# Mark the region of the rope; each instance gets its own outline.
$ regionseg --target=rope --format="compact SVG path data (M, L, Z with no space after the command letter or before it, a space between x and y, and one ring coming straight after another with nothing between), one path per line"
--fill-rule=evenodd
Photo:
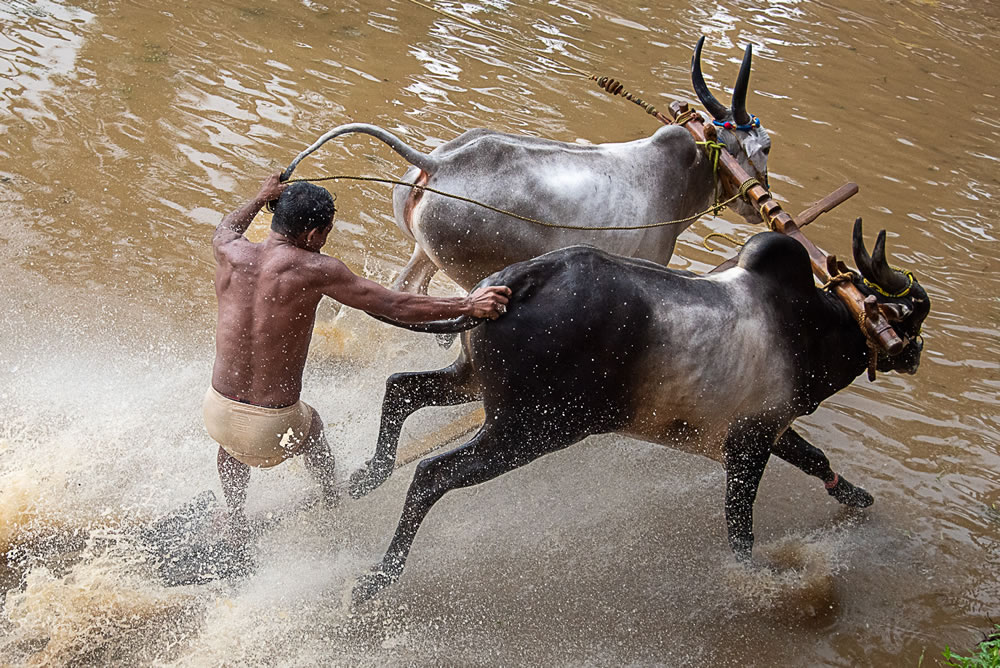
M726 148L724 144L709 140L700 142L696 141L696 145L704 146L712 165L712 169L715 195L715 203L712 210L712 213L715 217L723 207L719 202L722 186L718 176L718 168L721 151Z
M689 121L695 118L701 119L700 113L693 109L688 109L687 111L683 112L676 117L673 121L674 124L679 125L684 125Z
M854 274L851 272L843 272L829 278L829 280L819 287L821 289L826 290L840 283L846 282L854 280Z
M863 308L858 317L858 323L860 328L866 339L868 350L867 378L871 382L875 381L876 377L878 353L880 349L880 345L872 336L869 332L866 326L867 318L867 313Z
M316 182L332 180L347 180L375 182L399 185L430 192L478 206L520 220L545 227L561 229L593 231L618 231L639 230L681 224L693 221L702 216L714 212L717 206L722 208L745 194L743 186L736 195L706 210L685 218L675 220L628 226L617 226L599 227L557 224L540 220L525 216L480 202L476 200L429 187L387 178L359 176L336 175L331 176L312 178L299 178L289 179L284 183L303 182ZM746 183L756 182L755 178L750 180Z
M712 237L717 237L725 239L738 247L742 247L744 243L726 233L712 232L703 238L702 243L706 250L713 251L714 249L709 246L708 242Z
M913 285L915 279L912 271L908 270L904 270L890 265L890 268L906 275L908 279L908 283L904 289L897 293L889 293L875 283L863 278L864 284L884 297L893 298L899 298L908 295Z
M762 221L767 224L768 228L772 231L775 231L777 224L774 219L769 216L765 211L766 201L765 201L760 204L759 211Z

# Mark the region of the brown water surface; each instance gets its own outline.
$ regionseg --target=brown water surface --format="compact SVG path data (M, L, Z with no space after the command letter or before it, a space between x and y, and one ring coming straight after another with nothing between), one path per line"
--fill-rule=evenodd
M664 3L489 0L438 5L498 31L523 49L404 0L335 3L219 0L200 2L7 0L0 9L0 547L9 551L0 581L9 591L0 610L0 658L17 666L104 662L170 665L460 664L465 665L919 665L945 646L970 647L1000 614L1000 360L997 244L1000 189L1000 8L984 0L807 1ZM290 511L290 517L259 541L255 575L200 587L164 588L125 542L110 550L120 525L161 514L204 489L216 489L213 445L201 426L199 400L209 378L215 310L209 238L218 219L254 193L258 182L331 127L350 121L378 123L424 151L480 126L570 141L624 141L651 134L657 122L546 57L620 80L662 109L674 98L694 102L687 70L693 44L704 33L708 82L725 100L747 41L756 44L749 107L772 133L771 186L793 214L849 179L860 184L860 194L810 227L807 235L827 250L849 257L851 220L863 215L870 238L885 227L895 262L913 269L933 300L920 374L861 379L798 424L843 473L875 494L878 503L862 514L844 511L814 481L778 462L766 472L756 508L757 557L775 570L749 573L734 566L723 533L723 473L715 463L617 437L598 437L485 485L451 494L434 509L416 542L407 573L372 612L351 617L341 603L356 577L380 556L395 525L410 472L406 468L379 492L332 513L295 504L317 492L298 462L254 477L250 512ZM453 355L425 339L356 318L331 325L332 308L324 308L304 391L324 417L344 476L374 447L383 381L390 372L448 364ZM335 184L340 212L329 252L383 282L404 264L411 248L393 223L387 185ZM300 166L297 175L400 175L404 161L372 138L353 136L329 143ZM704 218L683 234L672 266L705 271L729 253L704 251L700 239L713 230L746 237L757 230L730 214ZM441 424L451 414L433 411L408 423L404 439Z

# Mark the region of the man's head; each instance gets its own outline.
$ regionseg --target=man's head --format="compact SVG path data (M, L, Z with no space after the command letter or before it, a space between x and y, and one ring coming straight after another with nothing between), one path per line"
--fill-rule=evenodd
M331 225L336 210L334 199L326 189L307 182L295 182L287 187L273 206L272 231L279 233L292 239L299 239L313 230L324 231Z

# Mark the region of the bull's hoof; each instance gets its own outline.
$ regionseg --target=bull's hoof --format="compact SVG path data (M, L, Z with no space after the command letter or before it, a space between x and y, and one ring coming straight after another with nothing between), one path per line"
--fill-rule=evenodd
M856 508L865 508L871 506L874 502L874 497L862 488L852 484L841 475L836 485L828 490L829 494L842 504Z
M352 498L359 499L366 495L381 485L391 474L393 469L392 464L384 465L379 465L373 464L374 460L369 460L363 468L356 471L350 476L348 490Z
M352 591L352 602L354 606L359 606L375 597L382 591L398 579L402 571L402 567L386 569L382 563L368 573L360 577Z

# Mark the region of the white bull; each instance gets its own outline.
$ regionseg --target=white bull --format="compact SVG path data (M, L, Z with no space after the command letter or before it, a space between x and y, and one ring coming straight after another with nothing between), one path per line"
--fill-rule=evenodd
M284 173L286 179L300 160L331 138L350 133L364 133L380 139L413 165L401 180L465 199L458 199L420 188L397 185L393 191L394 214L401 231L416 242L413 255L393 287L423 294L438 268L466 289L503 267L569 245L588 244L613 253L666 264L672 255L678 235L721 196L728 197L733 193L719 193L710 160L682 126L664 126L647 138L624 143L581 145L479 129L470 130L424 155L391 133L374 125L355 123L333 129L296 158ZM747 113L745 105L753 49L748 44L728 110L711 95L702 76L700 58L704 37L697 43L691 68L694 91L716 122L719 139L749 173L766 185L770 139L757 118ZM731 206L751 223L761 222L758 214L740 198ZM648 226L669 221L682 222L633 230L607 228Z

